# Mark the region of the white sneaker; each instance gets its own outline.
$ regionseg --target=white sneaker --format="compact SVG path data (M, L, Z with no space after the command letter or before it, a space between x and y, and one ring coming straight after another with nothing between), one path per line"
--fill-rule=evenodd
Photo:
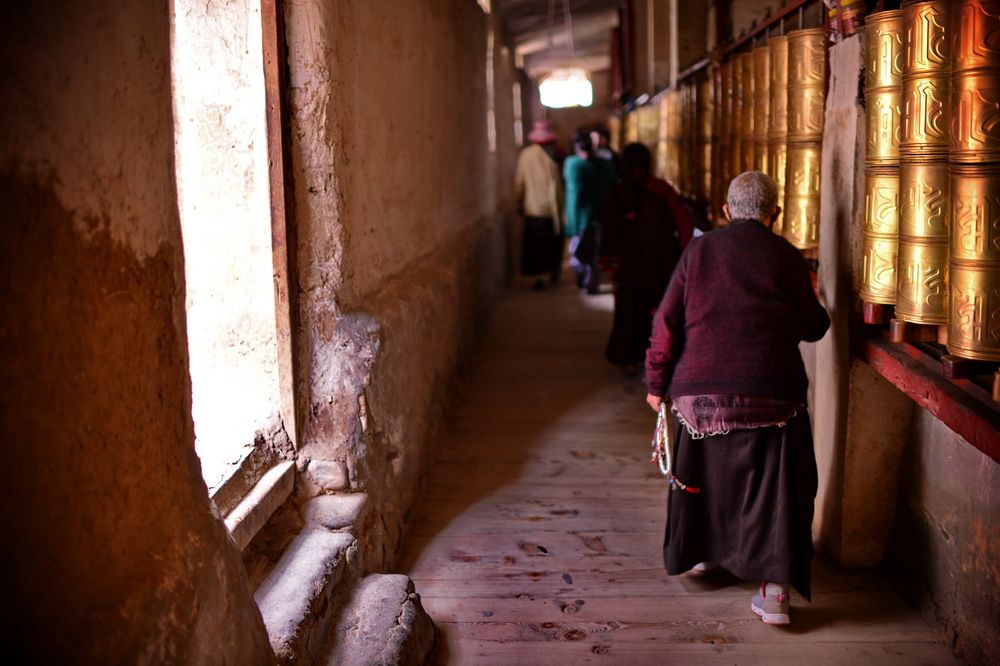
M775 625L786 625L790 624L788 585L769 584L772 587L770 596L767 591L768 584L762 583L758 593L753 596L750 609L756 614L761 617L764 623ZM778 588L780 592L772 588Z

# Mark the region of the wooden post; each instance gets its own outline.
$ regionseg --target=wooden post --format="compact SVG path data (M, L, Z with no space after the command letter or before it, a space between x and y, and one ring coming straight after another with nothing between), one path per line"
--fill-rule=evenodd
M287 60L282 0L262 0L261 7L267 136L267 150L269 161L272 251L276 317L279 394L281 414L287 434L297 449L300 432L296 394L298 372L296 366L296 344L298 320L297 285L297 247L294 216L294 195L290 151L291 142L287 111Z

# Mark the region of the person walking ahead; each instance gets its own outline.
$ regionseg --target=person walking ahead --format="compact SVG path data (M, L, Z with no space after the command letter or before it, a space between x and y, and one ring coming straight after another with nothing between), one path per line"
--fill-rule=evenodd
M566 216L565 234L569 239L570 263L577 277L578 286L593 294L598 293L600 285L600 271L597 265L600 245L600 224L599 217L604 208L606 197L616 178L612 163L595 158L590 134L585 130L578 130L573 137L573 154L566 158L563 167L566 196L565 212Z
M806 410L807 378L797 344L820 339L830 326L829 316L816 297L804 258L788 241L769 230L779 214L776 183L769 176L757 171L740 174L731 182L725 211L732 225L693 240L678 265L654 319L653 335L646 359L647 403L657 411L665 401L677 416L675 476L695 492L672 491L664 544L666 572L672 575L719 565L740 578L762 582L751 602L751 610L773 625L789 623L789 585L810 600L811 526L818 480L809 417Z
M524 220L521 260L521 275L537 278L534 284L535 289L544 289L545 283L541 276L548 276L553 283L558 280L561 267L563 244L562 232L564 195L556 146L557 136L549 120L535 121L533 130L527 137L534 143L522 151L518 159L515 176L515 186L519 210Z

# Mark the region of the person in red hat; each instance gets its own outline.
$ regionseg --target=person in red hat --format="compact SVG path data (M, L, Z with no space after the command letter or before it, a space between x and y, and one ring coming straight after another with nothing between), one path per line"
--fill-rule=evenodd
M519 212L524 218L520 272L527 277L536 277L534 288L538 290L545 288L544 276L548 276L552 284L558 281L563 251L563 214L564 198L558 151L556 145L557 136L550 120L539 120L534 122L533 128L528 137L532 144L522 151L517 162L515 182Z

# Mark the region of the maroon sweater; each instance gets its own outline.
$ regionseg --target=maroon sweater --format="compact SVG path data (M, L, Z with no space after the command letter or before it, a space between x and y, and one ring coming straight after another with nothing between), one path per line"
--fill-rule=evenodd
M831 321L813 291L807 264L797 249L756 220L733 222L730 226L694 239L682 256L654 319L652 339L646 358L646 376L649 393L660 396L670 395L735 394L806 402L807 379L798 346L800 341L818 341L828 329Z

